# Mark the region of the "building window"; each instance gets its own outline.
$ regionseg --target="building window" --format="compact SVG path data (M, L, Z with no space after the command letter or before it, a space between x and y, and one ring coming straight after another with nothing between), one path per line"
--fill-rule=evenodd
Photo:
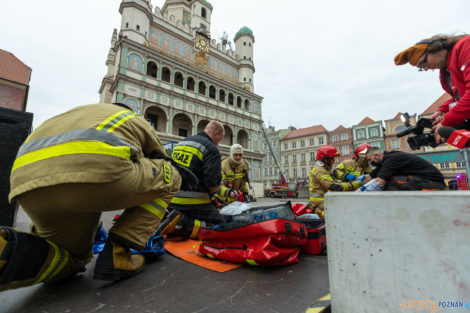
M288 164L288 156L285 156L285 164Z
M302 173L301 177L306 177L307 176L306 173L306 168L301 168L301 175Z
M347 141L348 139L348 134L342 134L342 141Z
M246 42L243 42L243 45L246 46Z
M356 135L357 133L357 139L364 139L365 137L365 132L362 128L361 130L357 130Z
M338 142L338 137L339 136L335 135L332 137L332 141L334 142Z
M126 26L124 27L128 28L129 27L129 23L126 23Z
M140 26L138 25L136 25L136 30L139 31L140 31Z
M272 162L273 160L273 159L272 155L269 155L269 161Z
M309 142L310 146L314 146L314 139L313 138L309 140Z
M268 173L268 169L266 168L264 168L264 175L267 176L268 176L267 173Z
M293 149L296 148L296 142L295 141L291 143L291 146Z
M293 170L293 177L296 178L297 178L297 170L295 167Z
M246 81L246 77L245 78L244 76L243 81Z
M456 166L457 168L461 168L465 167L465 163L463 162L456 162Z
M315 159L315 152L310 152L310 161L314 161Z
M251 43L249 43L249 47L251 47Z
M400 147L400 143L398 139L397 140L393 140L391 141L392 149L399 149Z
M147 120L156 131L158 127L158 116L151 113L148 113L146 117Z
M374 128L372 128L371 130L370 128L370 133L371 137L378 137L378 129Z
M304 153L302 153L301 156L301 161L302 163L306 161L306 158Z
M206 19L207 15L206 9L203 7L201 10L201 17L205 19Z
M297 160L296 155L293 155L292 158L292 163L295 164L297 163Z
M273 174L272 168L269 168L269 175L272 176Z
M371 146L381 148L380 142L373 142L372 141Z
M284 150L288 150L288 145L286 142L284 145Z
M183 73L177 72L175 74L174 80L174 84L182 88L183 86L184 78L182 74Z
M170 82L171 78L171 72L168 67L163 67L162 72L162 80L166 82Z
M189 136L188 135L188 131L187 129L179 128L178 132L178 136L185 137Z
M212 85L209 88L209 97L213 99L217 98L216 97L216 92L217 94L216 87Z
M200 81L198 85L198 90L199 94L204 95L205 97L206 93L206 84L202 81Z
M192 77L188 77L187 80L187 90L194 91L195 89L195 81Z
M246 56L243 56L243 59L246 59Z
M157 71L158 69L156 63L152 61L149 61L147 64L147 75L153 77L153 78L157 78Z
M305 147L305 141L303 140L301 140L300 145L301 143L301 147Z
M445 162L447 163L440 163L440 168L443 169L443 168L446 169L450 168L450 167L449 163Z
M325 138L322 137L318 138L319 144L319 145L323 145L324 143L324 139Z
M349 155L349 146L343 146L341 147L342 151L342 155L344 155L342 156Z
M221 89L219 91L219 101L225 103L225 91Z

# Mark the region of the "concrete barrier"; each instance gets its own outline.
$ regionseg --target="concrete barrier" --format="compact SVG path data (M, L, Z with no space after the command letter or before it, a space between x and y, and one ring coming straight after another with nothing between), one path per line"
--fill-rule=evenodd
M469 305L470 297L470 191L445 191L443 192L410 192L328 193L325 199L329 273L332 313L341 313L378 312L382 313L413 312L424 310L424 312L449 312L443 308L451 306Z

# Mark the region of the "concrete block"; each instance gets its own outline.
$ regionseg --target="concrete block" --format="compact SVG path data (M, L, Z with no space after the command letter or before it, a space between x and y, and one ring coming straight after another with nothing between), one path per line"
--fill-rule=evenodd
M325 199L326 213L326 225L332 313L357 313L371 312L392 313L417 310L420 303L411 301L422 301L423 306L428 299L435 307L433 313L446 306L438 301L454 301L467 303L470 299L470 191L441 191L437 192L412 192L328 193Z

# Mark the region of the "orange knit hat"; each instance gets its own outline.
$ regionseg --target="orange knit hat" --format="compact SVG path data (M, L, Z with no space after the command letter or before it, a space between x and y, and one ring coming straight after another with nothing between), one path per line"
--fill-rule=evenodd
M418 61L425 52L429 44L427 41L426 43L422 43L412 46L398 54L394 59L396 65L401 65L405 64L409 62L411 65L416 66ZM425 40L421 41L422 42Z

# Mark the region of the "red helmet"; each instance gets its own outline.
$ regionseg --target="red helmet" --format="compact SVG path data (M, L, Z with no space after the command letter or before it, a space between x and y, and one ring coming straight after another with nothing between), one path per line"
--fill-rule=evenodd
M319 148L316 155L316 159L326 164L328 164L333 157L338 156L339 156L339 154L336 148L330 145L326 145Z
M359 154L366 154L369 148L370 150L371 146L365 142L364 143L356 147L355 154L355 156L356 160L359 156Z

